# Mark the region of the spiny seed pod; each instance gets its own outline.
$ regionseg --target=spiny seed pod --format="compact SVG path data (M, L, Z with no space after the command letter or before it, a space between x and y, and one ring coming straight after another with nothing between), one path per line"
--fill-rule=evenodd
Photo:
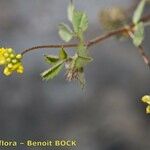
M111 8L105 9L100 12L99 17L100 22L105 30L113 30L119 28L124 25L126 18L126 16L124 10L118 7L113 7Z

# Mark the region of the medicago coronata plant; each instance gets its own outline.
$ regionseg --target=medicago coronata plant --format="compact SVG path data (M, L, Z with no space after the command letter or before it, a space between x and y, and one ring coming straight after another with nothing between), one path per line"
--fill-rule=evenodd
M149 0L141 0L137 6L135 10L132 18L127 17L123 10L117 7L112 8L103 10L100 14L100 20L103 27L106 32L102 35L98 36L91 40L87 41L85 40L84 35L88 28L88 18L85 12L77 10L71 1L68 8L68 19L72 25L70 26L62 22L59 26L59 30L58 32L61 38L66 44L47 45L37 46L25 50L20 54L16 54L12 48L0 48L0 63L4 68L3 73L7 76L11 75L13 72L22 73L24 72L24 68L22 64L22 60L26 54L37 49L52 48L58 48L59 50L58 55L54 55L46 54L44 56L46 64L47 63L51 66L41 74L42 79L47 81L53 78L58 75L63 68L66 70L65 76L68 81L77 80L80 84L82 88L85 86L85 79L84 70L87 65L93 60L89 53L89 48L94 45L103 41L113 36L117 37L117 39L121 37L125 37L131 39L134 45L139 49L140 53L143 58L144 62L150 67L150 62L149 58L146 54L143 47L144 33L145 27L149 25L150 18L150 14L144 16L142 15L144 10L145 5L149 3ZM148 106L146 110L149 114L150 107L146 96L146 100L142 98L142 101L147 102ZM71 49L75 52L73 55L69 55L67 51ZM73 39L77 39L77 43L73 44L68 43Z

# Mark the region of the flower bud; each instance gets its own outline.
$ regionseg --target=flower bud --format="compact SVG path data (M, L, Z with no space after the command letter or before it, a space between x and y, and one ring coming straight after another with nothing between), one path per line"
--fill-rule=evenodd
M7 76L11 75L12 72L10 71L8 67L5 68L3 73Z
M12 48L8 48L8 52L11 53L13 52Z
M143 96L141 100L145 103L150 104L150 95L147 95Z
M5 64L5 60L0 60L0 65L4 65Z
M4 54L4 57L8 57L9 55L6 51Z
M13 66L10 62L8 65L8 68L12 68Z
M12 61L10 60L12 59L8 58L6 60L8 63Z
M21 54L17 54L16 57L17 59L21 59L22 57L22 55Z
M10 57L13 58L16 56L13 54L11 54Z
M149 114L150 112L150 106L149 104L146 108L146 113Z
M17 68L17 73L18 73L22 74L24 71L24 70L23 66L19 66L18 70Z
M17 63L17 61L18 60L14 59L13 58L12 63L16 64L14 63Z

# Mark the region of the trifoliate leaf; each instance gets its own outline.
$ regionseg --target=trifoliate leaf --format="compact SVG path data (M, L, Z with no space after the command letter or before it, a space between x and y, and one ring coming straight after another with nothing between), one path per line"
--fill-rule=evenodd
M59 25L59 34L63 41L64 40L65 42L69 42L72 38L73 37L73 33L69 26L63 23Z
M90 57L79 56L76 58L75 65L78 69L79 68L83 67L87 64L92 61L92 58Z
M144 26L142 22L138 23L135 27L135 30L133 38L133 42L136 47L140 46L142 44L144 37Z
M75 9L74 5L73 5L72 1L71 1L68 8L68 18L71 23L73 19L73 13Z
M143 12L146 1L147 0L141 0L136 9L133 16L133 23L136 24L139 22Z
M74 9L73 14L73 20L72 20L74 31L77 33L83 32L87 30L88 26L88 19L86 14L82 12L78 11L75 11Z
M63 61L60 61L60 62L56 64L49 69L43 72L41 75L43 79L43 80L47 80L52 79L57 75L58 75L58 73L62 70L63 66Z
M64 48L61 48L60 52L59 53L59 58L63 60L66 59L67 59L68 56Z
M50 55L44 55L46 62L52 64L57 63L59 61L59 57L58 56Z

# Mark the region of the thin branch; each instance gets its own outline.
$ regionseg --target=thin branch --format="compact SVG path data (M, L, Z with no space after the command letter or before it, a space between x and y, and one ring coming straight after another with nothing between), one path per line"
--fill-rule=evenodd
M98 43L106 39L107 39L112 36L116 35L120 33L124 33L122 32L127 31L127 28L120 28L122 29L118 29L114 31L107 33L101 36L99 36L85 43L87 44L84 44L88 47L89 47L96 44L97 43ZM60 47L68 48L75 47L79 44L76 43L74 44L63 44L49 45L45 45L37 46L27 49L22 52L22 56L23 55L28 52L31 51L39 49L52 48L62 48Z
M98 36L95 38L89 41L85 42L85 45L88 47L92 46L105 40L113 36L120 34L127 33L134 25L132 22L127 28L126 26L115 30L104 34L105 35ZM52 48L59 48L63 47L66 48L75 47L79 44L76 43L74 44L61 44L51 45L47 45L35 46L31 48L27 49L24 50L21 54L23 55L28 52L39 49ZM150 14L147 15L143 17L142 17L140 21L143 21L141 22L145 23L150 21Z
M87 43L87 47L89 47L101 42L111 37L116 35L121 34L128 32L129 28L125 27L118 29L105 34L101 36L99 36L93 39L88 42Z
M35 46L31 48L24 50L21 54L23 55L28 52L31 51L39 49L52 48L60 48L64 47L65 48L75 47L78 45L76 44L57 44L55 45L47 45Z
M150 59L146 54L143 47L142 46L141 44L138 48L139 48L139 51L142 56L144 61L146 65L148 65L149 68L150 66Z

